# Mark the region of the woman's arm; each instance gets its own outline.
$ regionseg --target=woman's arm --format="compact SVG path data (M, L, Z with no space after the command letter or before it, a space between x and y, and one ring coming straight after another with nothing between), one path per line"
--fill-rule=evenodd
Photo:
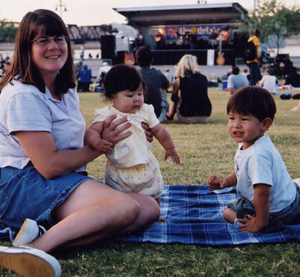
M52 134L48 132L32 131L22 131L20 132L16 132L15 134L23 149L35 167L44 178L50 179L66 174L75 170L89 162L99 156L101 153L91 147L87 145L82 148L74 150L57 151L55 143Z
M171 96L171 100L176 103L177 103L177 102L179 99L179 95L180 79L178 78L174 81L172 94Z
M78 149L71 150L57 151L55 143L52 134L48 132L34 131L22 131L14 133L16 136L25 152L35 167L44 178L51 179L71 172L86 164L102 154L102 153L88 145ZM102 138L108 141L113 145L125 138L127 138L131 133L130 131L120 134L122 132L127 129L130 125L129 123L123 124L128 119L124 118L112 121L117 116L111 116L104 121L103 124Z

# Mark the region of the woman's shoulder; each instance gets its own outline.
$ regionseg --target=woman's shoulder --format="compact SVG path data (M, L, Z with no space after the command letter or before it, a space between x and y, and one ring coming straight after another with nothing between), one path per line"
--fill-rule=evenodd
M26 84L21 82L21 81L14 79L9 83L2 89L1 94L6 95L10 97L21 94L30 94L34 95L40 93L40 92L37 87L31 84Z
M203 74L199 72L197 72L192 75L194 79L196 79L202 81L207 81L207 77Z

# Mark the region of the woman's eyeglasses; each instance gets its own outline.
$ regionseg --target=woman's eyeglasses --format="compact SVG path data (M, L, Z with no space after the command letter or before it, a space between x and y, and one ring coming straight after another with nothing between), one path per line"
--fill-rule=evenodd
M47 37L39 38L31 41L34 42L38 45L41 46L47 46L51 43L52 39L57 45L63 45L67 43L67 37L63 36L58 36L60 37L50 38L45 38Z

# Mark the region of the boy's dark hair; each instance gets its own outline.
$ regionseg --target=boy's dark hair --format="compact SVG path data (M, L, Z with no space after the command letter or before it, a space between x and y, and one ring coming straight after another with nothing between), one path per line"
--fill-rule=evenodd
M273 121L276 111L276 105L273 96L265 89L258 87L254 87L250 86L246 87L240 89L229 98L227 105L227 114L231 113L229 112L245 115L252 115L256 117L260 122L269 117Z
M141 67L150 67L151 63L152 65L153 57L152 52L150 48L147 46L143 46L139 48L138 49L136 52L136 58L137 62L140 66Z
M112 67L106 74L104 79L104 83L103 83L105 91L104 93L107 99L111 99L113 95L121 91L127 90L132 91L136 91L139 87L141 83L145 92L145 86L143 81L140 75L137 70L133 67L128 65L123 64L119 64Z

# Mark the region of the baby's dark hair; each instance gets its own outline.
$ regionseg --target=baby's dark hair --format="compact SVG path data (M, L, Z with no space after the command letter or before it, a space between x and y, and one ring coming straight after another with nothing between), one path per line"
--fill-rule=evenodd
M143 81L141 76L136 69L132 66L127 65L123 64L113 66L105 75L103 86L104 84L104 94L107 99L111 99L113 95L121 91L127 90L132 91L136 91L139 87L141 83L145 92L145 85Z
M273 96L265 89L258 87L251 86L245 87L240 89L232 95L228 101L227 106L227 114L231 113L235 113L243 115L253 115L261 122L266 118L271 118L273 122L276 111L276 105Z

